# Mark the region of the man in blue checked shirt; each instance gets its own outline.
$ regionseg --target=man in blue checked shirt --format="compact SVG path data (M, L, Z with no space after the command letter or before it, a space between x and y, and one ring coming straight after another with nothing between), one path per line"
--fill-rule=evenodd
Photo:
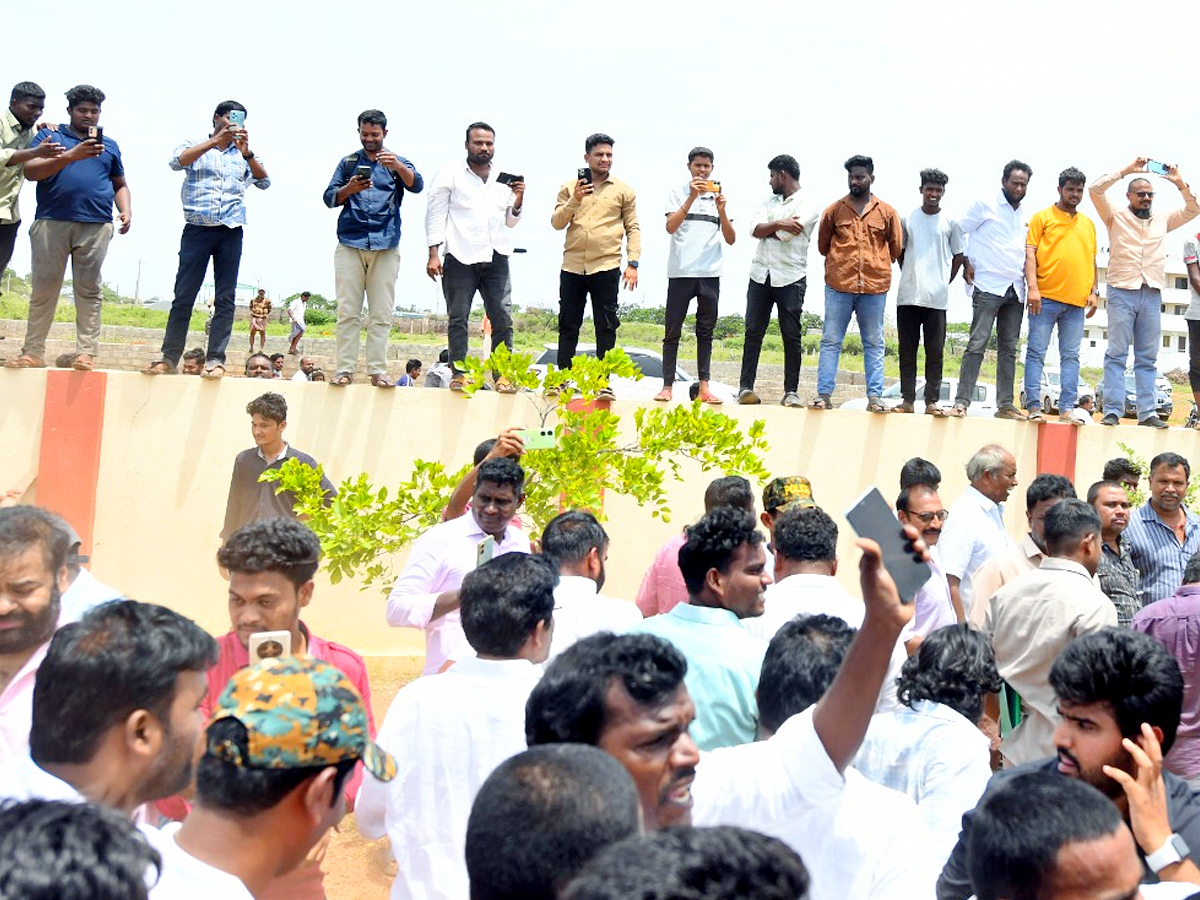
M371 384L384 389L396 387L387 374L386 355L399 266L400 208L406 190L414 194L423 191L423 179L411 162L384 147L388 122L383 112L371 108L358 115L358 130L361 149L342 157L322 198L329 208L342 207L337 226L338 245L335 250L335 288L338 305L334 376L329 383L335 386L350 385L357 366L364 292L368 309L367 322L366 361Z
M215 312L212 318L202 378L221 378L225 373L226 348L231 335L235 311L235 295L246 219L245 194L248 184L264 190L271 185L266 169L251 149L245 124L246 110L242 104L229 100L220 103L214 112L212 134L202 142L187 142L177 147L168 165L174 170L186 173L181 192L185 223L182 235L174 296L159 359L142 370L147 375L173 374L184 350L193 307L211 258L215 285Z

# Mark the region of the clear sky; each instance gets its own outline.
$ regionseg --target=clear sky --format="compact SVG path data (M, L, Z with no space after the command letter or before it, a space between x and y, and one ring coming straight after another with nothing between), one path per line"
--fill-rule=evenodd
M240 282L261 285L276 299L306 288L332 297L336 215L320 199L339 158L358 147L355 120L362 108L379 107L389 116L388 147L414 162L426 179L463 156L463 129L471 120L486 120L497 129L497 167L527 176L526 211L515 240L529 252L513 259L514 303L555 307L563 235L548 224L558 187L580 166L585 135L602 130L616 137L614 174L636 188L643 231L642 284L631 299L648 307L666 302L664 198L686 175L686 153L695 144L711 146L740 239L726 254L721 313L742 312L753 244L745 223L768 193L766 161L786 152L800 160L803 187L823 206L845 193L844 159L858 152L875 157L877 196L906 213L919 204L917 172L936 165L951 176L944 206L952 211L998 189L1001 168L1013 156L1032 164L1034 175L1025 204L1030 213L1055 201L1056 172L1075 164L1091 179L1142 154L1180 164L1184 176L1200 188L1200 129L1194 120L1196 7L1171 0L1141 4L1123 18L1116 5L1044 0L821 3L767 1L664 3L455 2L360 5L268 0L230 6L63 0L52 5L53 21L8 35L8 81L34 80L48 91L47 118L66 121L64 91L82 81L107 92L101 124L122 149L133 200L133 229L112 242L103 278L131 296L141 259L141 297L171 297L182 221L178 175L166 166L175 145L207 136L216 103L233 98L247 105L251 143L273 178L268 192L251 191ZM424 196L405 198L397 304L442 309L440 294L425 274ZM822 311L821 258L812 250L807 310ZM968 320L970 307L960 290L952 289L951 320ZM12 266L29 271L27 228L22 228ZM1179 205L1174 187L1158 182L1157 209ZM26 226L34 219L33 186L21 196ZM1168 245L1177 256L1186 227Z

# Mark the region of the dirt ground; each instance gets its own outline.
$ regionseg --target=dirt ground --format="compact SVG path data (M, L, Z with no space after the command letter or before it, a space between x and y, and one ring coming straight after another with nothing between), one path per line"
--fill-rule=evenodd
M369 842L358 833L352 813L344 819L338 832L334 834L323 865L325 872L325 889L328 900L387 900L395 868L386 838ZM423 657L386 657L368 659L367 663L372 692L372 708L377 725L381 724L396 693L404 685L418 676L423 665Z

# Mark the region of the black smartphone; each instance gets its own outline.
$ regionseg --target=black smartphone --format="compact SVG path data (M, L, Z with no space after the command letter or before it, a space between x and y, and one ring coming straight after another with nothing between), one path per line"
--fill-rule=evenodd
M496 181L501 184L508 186L525 180L523 176L510 174L511 173L501 172L496 176Z
M593 184L592 173L590 167L578 168L577 176L578 180L586 184Z
M1151 173L1161 176L1167 176L1169 173L1169 168L1163 163L1152 159L1147 161L1146 168Z
M371 180L372 167L367 165L360 165L356 167L355 177L362 180Z
M859 536L876 541L881 547L884 565L896 584L901 601L906 604L911 603L915 595L933 575L928 563L918 560L909 547L909 542L901 525L877 488L872 487L862 495L846 513L846 518Z
M88 139L103 144L103 127L99 126L88 126Z

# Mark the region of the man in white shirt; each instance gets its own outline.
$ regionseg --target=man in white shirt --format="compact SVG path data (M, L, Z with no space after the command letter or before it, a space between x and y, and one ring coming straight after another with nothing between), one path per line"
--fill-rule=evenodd
M965 238L958 222L944 213L940 205L949 176L937 169L925 169L920 172L922 204L903 220L904 250L900 258L901 276L898 288L896 317L899 343L899 356L902 402L894 411L908 413L915 412L916 391L917 353L923 333L925 353L924 413L937 416L945 415L938 405L941 389L949 289L964 261Z
M195 806L179 829L161 832L155 845L163 857L162 875L150 893L151 900L260 900L272 879L293 869L344 814L344 785L360 760L370 774L384 782L395 775L396 762L369 739L369 727L363 701L347 677L333 665L310 657L287 657L267 660L236 672L222 695L206 733L204 753L197 766Z
M970 484L959 499L950 508L939 543L939 552L958 621L965 621L970 611L972 599L971 580L977 569L992 555L1002 551L1011 544L1005 529L1003 518L1003 504L1017 485L1017 464L1012 454L1000 445L989 444L977 451L967 463L966 472Z
M193 772L193 757L202 726L196 711L207 690L206 670L216 659L216 644L210 635L189 619L161 606L124 600L103 605L57 631L42 662L33 695L29 754L0 769L0 798L90 801L120 810L131 817L142 804L172 796L189 786Z
M972 289L973 316L970 333L960 372L958 392L952 412L953 416L965 416L975 388L981 363L994 327L999 348L997 366L997 418L1023 419L1014 402L1015 365L1026 291L1025 274L1027 223L1020 208L1032 174L1031 166L1014 159L1004 166L1000 191L995 197L974 202L958 221L968 241L964 279Z
M310 292L304 291L289 304L287 308L291 325L289 355L297 355L299 342L303 338L306 328L306 305L310 298Z
M906 795L874 783L852 769L845 770L845 791L838 797L799 815L786 817L761 829L764 833L780 838L802 855L812 877L810 900L904 900L930 894L937 872L929 846L929 834L913 800ZM758 693L760 732L767 738L786 721L816 703L830 686L853 638L854 630L836 616L805 616L784 624L772 639L764 660Z
M461 624L459 589L465 576L485 557L490 558L512 552L529 553L529 539L510 524L524 498L524 471L512 458L498 457L480 464L469 513L430 528L412 546L406 564L387 601L387 622L391 626L421 628L426 635L426 653L423 674L435 674L449 661L457 659L465 641Z
M501 172L493 175L495 130L483 122L474 122L466 128L466 162L446 166L433 180L427 206L425 225L429 255L426 272L432 280L442 279L442 291L447 304L449 361L455 373L449 389L461 390L466 379L457 366L468 354L468 321L475 292L481 294L492 329L492 348L502 344L512 350L511 284L508 260L514 249L509 231L520 222L525 184L524 177ZM502 393L514 393L516 389L505 377L496 379L496 389ZM444 244L444 261L439 255Z
M607 534L593 514L583 511L567 511L548 522L541 538L541 553L557 568L559 579L554 591L555 598L554 635L548 658L553 658L580 639L601 631L624 632L642 621L641 614L633 603L605 596L599 593L605 582L609 540Z
M930 551L930 565L932 576L913 598L915 613L913 623L906 636L906 648L909 654L913 654L924 638L937 629L958 623L947 579L937 547L943 529L950 514L943 506L936 486L925 483L916 483L903 487L896 501L896 514L900 522L917 528Z
M899 633L912 616L912 607L901 603L875 543L863 540L862 584L867 616L823 701L783 723L771 739L700 754L688 731L696 710L685 685L686 659L668 642L652 635L594 635L575 644L552 662L527 703L526 734L530 746L566 742L596 745L624 764L637 786L646 830L689 824L729 824L758 829L839 796L845 784L840 773L853 757L866 730ZM920 559L926 558L924 546L914 531L907 532Z
M399 690L376 739L398 762L397 776L387 783L365 776L354 811L359 831L370 840L387 835L399 870L391 891L394 900L458 900L468 895L469 885L463 856L467 822L476 793L497 764L524 749L524 705L540 674L539 664L547 659L554 627L556 574L550 562L536 555L511 554L494 559L466 575L460 589L462 628L476 656L459 660L441 675L420 678Z
M89 562L89 556L81 554L82 541L79 535L69 523L65 523L69 530L71 545L66 561L68 586L62 593L59 625L80 619L88 610L105 602L124 597L121 592L99 581L82 564Z
M296 372L295 372L290 380L298 382L306 382L311 381L315 366L311 357L307 356L303 356L300 360L299 366Z
M799 188L800 167L794 157L782 153L767 164L772 197L760 206L751 221L752 237L759 240L751 267L747 294L746 323L738 399L739 404L757 404L761 401L754 388L762 342L771 317L772 308L777 306L784 351L784 406L798 407L802 405L797 393L802 351L801 315L805 293L808 247L821 212Z

